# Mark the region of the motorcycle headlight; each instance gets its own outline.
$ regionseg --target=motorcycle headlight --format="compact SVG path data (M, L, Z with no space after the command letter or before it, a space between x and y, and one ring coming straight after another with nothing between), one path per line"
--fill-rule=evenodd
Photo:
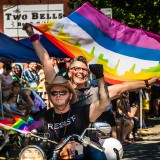
M23 148L19 155L19 160L46 160L46 158L45 154L41 148L37 146L33 145L28 145L27 147Z

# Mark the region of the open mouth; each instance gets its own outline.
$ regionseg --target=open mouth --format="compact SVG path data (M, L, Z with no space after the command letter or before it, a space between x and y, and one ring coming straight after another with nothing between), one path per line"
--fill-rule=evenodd
M81 74L77 74L79 75L76 75L76 79L77 78L84 80L85 78L86 77Z

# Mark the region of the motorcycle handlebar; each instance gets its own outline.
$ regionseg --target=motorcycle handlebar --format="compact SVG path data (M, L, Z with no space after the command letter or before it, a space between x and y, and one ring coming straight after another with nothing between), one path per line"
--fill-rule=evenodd
M83 146L90 146L102 152L106 151L104 150L106 149L99 144L92 141L91 141L89 137L84 137L86 138L82 139L83 143L82 141Z
M67 137L66 140L61 144L63 145L61 145L55 149L54 148L55 153L57 151L61 151L69 141L74 140L81 143L83 146L90 146L97 149L102 152L106 151L105 150L105 148L98 144L92 141L91 141L89 137L86 137L82 138L81 136L74 134L72 135Z
M63 144L59 146L55 149L54 150L52 158L49 160L57 160L57 158L60 152L65 146L69 141L74 140L77 142L79 142L84 146L90 146L102 152L106 151L105 150L105 148L98 144L92 141L91 141L89 137L84 137L84 138L81 136L74 134L72 135L67 137L66 140L62 143Z
M62 150L68 142L72 140L73 139L77 141L79 141L80 136L75 134L72 135L67 137L66 140L61 144L63 145L61 145L55 149L53 150L55 151ZM80 140L80 142L81 142L81 141Z

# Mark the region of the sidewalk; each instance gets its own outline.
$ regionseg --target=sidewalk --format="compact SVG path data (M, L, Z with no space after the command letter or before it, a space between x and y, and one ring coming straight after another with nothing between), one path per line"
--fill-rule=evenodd
M141 135L144 140L152 141L157 140L155 141L160 140L160 118L148 118L146 121L146 123L148 127L147 129L139 129L138 131L140 135Z

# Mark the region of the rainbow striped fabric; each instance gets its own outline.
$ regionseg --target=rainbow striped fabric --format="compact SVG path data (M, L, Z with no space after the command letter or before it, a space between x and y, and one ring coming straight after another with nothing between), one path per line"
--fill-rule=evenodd
M105 80L110 83L114 84L126 81L139 80L149 79L154 76L160 76L160 36L140 29L127 27L127 26L115 20L109 18L102 13L87 2L74 12L67 17L61 19L56 21L38 25L34 27L47 37L50 41L65 53L72 58L76 57L81 55L86 57L90 64L97 63L103 64L104 68L104 72Z
M36 129L43 124L42 121L35 121L32 117L28 117L27 120L23 120L22 118L18 116L14 116L13 120L15 121L11 121L7 119L4 119L0 120L0 123L5 125L8 126L12 127L16 129L18 129L22 131L33 131L31 130ZM7 129L7 127L3 127L6 129Z

